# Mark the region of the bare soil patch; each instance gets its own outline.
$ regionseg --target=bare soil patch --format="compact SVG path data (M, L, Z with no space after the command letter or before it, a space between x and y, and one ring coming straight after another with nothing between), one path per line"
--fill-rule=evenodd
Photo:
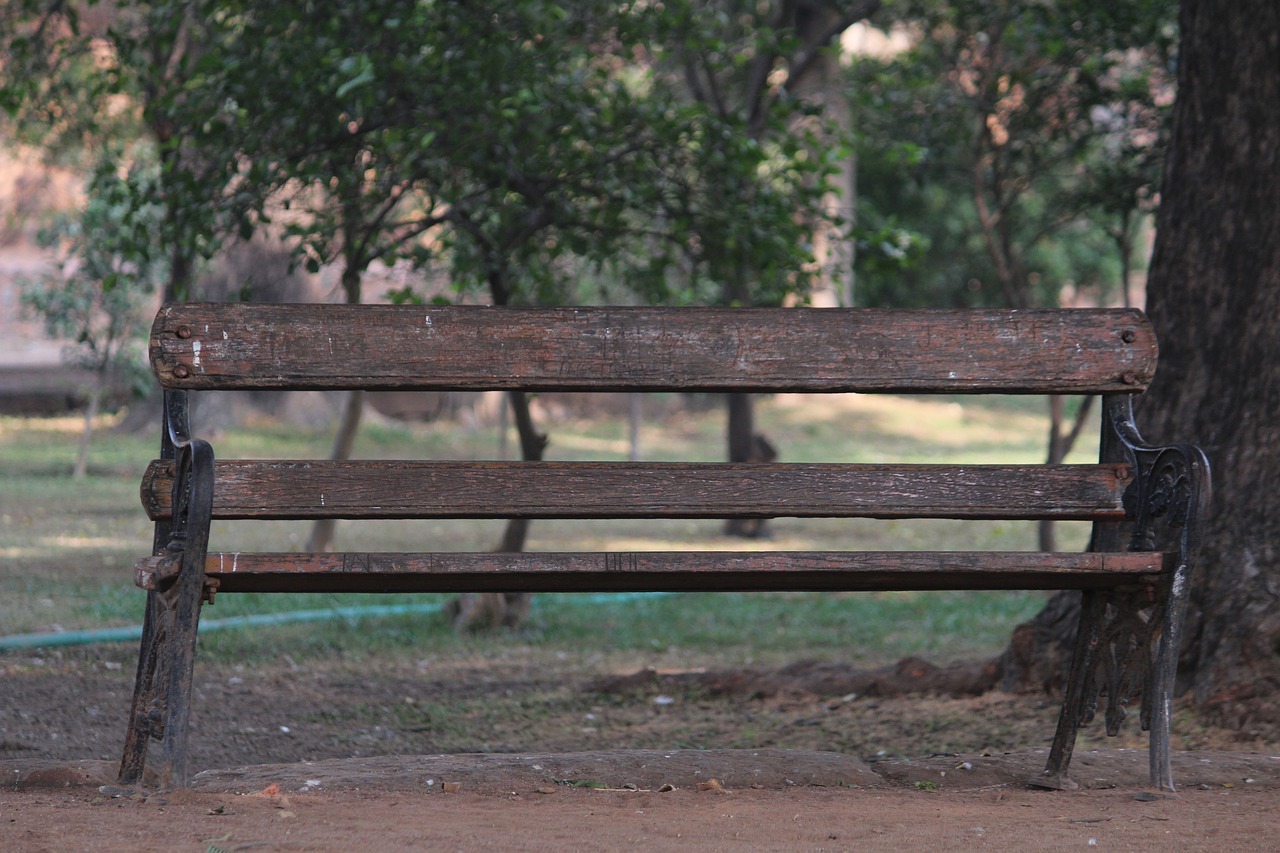
M545 777L577 769L630 779L645 755L465 756L337 760L307 765L279 765L203 775L193 789L148 796L116 795L89 782L81 787L0 789L0 816L7 850L80 849L138 851L510 849L560 851L565 849L848 850L958 849L1271 850L1280 834L1275 778L1263 784L1203 782L1170 797L1130 786L1144 760L1131 753L1095 753L1091 770L1110 786L1067 793L1031 790L1013 781L930 789L888 780L836 787L776 781L814 762L814 753L756 754L742 752L700 758L725 776L767 779L740 787L717 780L669 789L640 786L607 789L575 786ZM1216 780L1241 768L1230 756L1213 757L1215 768L1195 777ZM1001 772L1033 766L1041 756L1024 753L1000 758ZM938 765L901 765L901 773L938 776ZM530 775L534 763L548 771L539 785Z
M630 661L589 655L547 661L519 650L493 658L315 662L244 667L205 663L198 668L191 758L199 774L190 790L160 794L116 789L113 778L132 684L132 657L116 646L43 657L9 655L0 663L0 835L10 850L345 850L622 848L741 850L903 849L922 845L1003 849L1274 849L1280 828L1280 754L1264 737L1206 728L1179 714L1176 797L1148 790L1144 739L1134 730L1115 742L1090 729L1073 764L1079 792L1030 790L1025 781L1042 767L1057 704L1044 696L885 697L807 692L792 682L761 690L768 674L756 674L750 694L716 688L723 680L683 672L640 675Z

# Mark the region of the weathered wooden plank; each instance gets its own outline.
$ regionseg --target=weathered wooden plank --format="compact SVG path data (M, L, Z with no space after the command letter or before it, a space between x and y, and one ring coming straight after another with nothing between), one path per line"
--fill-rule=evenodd
M1172 555L1152 552L1112 553L974 552L717 552L535 553L210 553L206 563L207 576L218 581L220 591L437 592L492 591L561 592L839 590L843 591L953 589L1063 589L1108 588L1136 583L1172 568ZM143 560L144 574L152 565Z
M1008 519L1122 519L1121 497L1132 476L1127 465L916 465L570 462L282 461L229 460L215 462L214 518L250 519L349 518L637 518L822 517ZM142 501L151 519L162 520L171 514L172 463L158 459L149 466L142 484Z
M164 387L194 389L472 389L862 392L1137 393L1148 385L1155 371L1157 347L1153 330L1142 313L1132 310L1023 310L749 309L601 307L593 308L503 308L464 306L273 305L228 303L176 303L161 308L151 335L151 359Z

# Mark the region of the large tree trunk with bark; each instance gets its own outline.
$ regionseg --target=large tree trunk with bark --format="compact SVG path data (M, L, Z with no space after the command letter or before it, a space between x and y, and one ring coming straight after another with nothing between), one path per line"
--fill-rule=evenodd
M1148 291L1149 311L1161 335L1160 373L1139 415L1153 439L1190 438L1203 445L1214 468L1215 495L1206 524L1204 558L1184 647L1183 672L1198 704L1222 707L1275 692L1280 683L1280 503L1275 485L1280 481L1280 237L1280 5L1273 0L1184 0L1181 6L1182 41L1178 93Z
M1280 480L1280 168L1280 5L1273 0L1183 0L1177 97L1148 288L1148 310L1161 337L1160 372L1137 412L1146 438L1154 442L1193 441L1205 449L1213 466L1214 496L1205 522L1203 554L1185 634L1179 685L1220 724L1244 727L1261 716L1276 716L1275 694L1280 686ZM1050 668L1063 633L1059 601L1033 623L1019 628L1014 640L1039 637L1038 650L1007 651L1008 680L1036 681Z

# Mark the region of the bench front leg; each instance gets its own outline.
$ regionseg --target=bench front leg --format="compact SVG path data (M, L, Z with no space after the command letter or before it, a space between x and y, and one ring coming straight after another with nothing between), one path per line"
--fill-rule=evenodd
M213 451L206 442L195 440L179 449L174 487L174 521L170 540L160 555L149 563L176 567L176 578L173 571L153 573L154 587L149 591L134 694L119 779L122 785L142 784L149 743L153 738L161 741L161 766L157 769L160 789L184 786L188 780L186 750L199 615L207 593L204 566L207 553L213 490Z
M1170 725L1182 636L1190 595L1190 587L1200 552L1201 521L1210 497L1210 468L1207 458L1199 448L1187 444L1162 448L1143 448L1150 459L1137 483L1134 499L1139 502L1131 547L1135 550L1175 550L1176 562L1173 572L1162 581L1163 617L1155 644L1150 681L1144 699L1144 723L1149 724L1151 734L1149 766L1152 786L1174 792L1170 751Z

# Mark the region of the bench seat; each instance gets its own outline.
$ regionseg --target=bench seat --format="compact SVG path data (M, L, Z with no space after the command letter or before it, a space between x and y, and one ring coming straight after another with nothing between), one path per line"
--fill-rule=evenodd
M823 517L1001 519L1124 520L1123 495L1134 479L1127 465L882 465L781 463L473 462L231 460L214 463L213 519L275 520L326 518L373 519L448 518L648 518ZM143 505L152 521L171 520L174 464L159 459L147 467L141 490Z
M570 590L582 592L693 591L835 591L1107 589L1148 585L1173 569L1173 555L1159 552L1077 553L938 551L634 551L630 552L444 553L286 553L209 552L204 573L218 592L541 592ZM177 575L177 565L170 555L140 561L138 586L153 590Z

